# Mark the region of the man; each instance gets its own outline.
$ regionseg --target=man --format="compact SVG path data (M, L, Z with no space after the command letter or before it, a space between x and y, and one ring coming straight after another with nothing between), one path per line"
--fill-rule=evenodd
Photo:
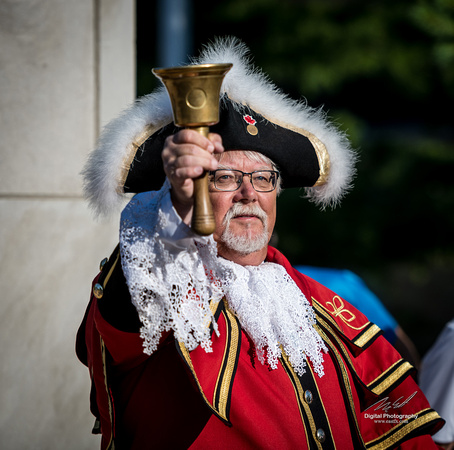
M425 448L435 447L430 435L443 424L409 375L412 369L383 338L378 327L336 294L293 269L283 255L268 245L276 219L276 198L281 187L305 187L307 195L322 207L337 202L349 187L354 170L354 156L344 136L327 123L322 114L284 96L265 77L248 66L245 47L235 40L226 40L208 47L196 63L233 62L233 67L225 79L221 93L221 118L207 139L191 130L174 129L168 100L163 90L148 96L107 127L85 170L88 197L101 212L115 203L119 184L124 192L139 192L122 212L119 245L94 281L92 298L78 336L77 353L89 368L92 379L91 405L102 434L102 448L252 448ZM209 193L217 226L212 236L199 237L189 228L193 206L193 179L209 170Z
M436 406L439 413L446 422L442 430L435 434L433 438L441 447L447 450L454 450L454 444L454 356L452 350L454 343L454 319L451 319L444 327L437 339L424 356L419 375L419 383L423 391L432 404Z

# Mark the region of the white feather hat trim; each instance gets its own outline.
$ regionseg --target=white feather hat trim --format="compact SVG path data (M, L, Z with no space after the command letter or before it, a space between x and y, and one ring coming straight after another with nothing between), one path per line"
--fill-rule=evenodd
M329 172L323 184L305 188L306 197L321 207L336 206L351 187L357 158L345 134L327 120L326 115L322 110L309 107L304 101L297 101L290 98L274 85L262 71L251 64L248 56L249 50L241 41L233 37L218 39L212 44L206 46L199 57L191 60L192 64L232 63L234 67L226 74L221 90L221 97L225 95L235 102L247 106L270 121L286 128L296 129L322 143L329 156ZM152 134L172 121L172 110L167 91L162 87L152 93L139 99L104 128L101 134L96 148L90 155L82 173L84 180L84 193L90 204L97 214L107 215L123 207L126 197L123 191L123 187L129 167L139 146Z

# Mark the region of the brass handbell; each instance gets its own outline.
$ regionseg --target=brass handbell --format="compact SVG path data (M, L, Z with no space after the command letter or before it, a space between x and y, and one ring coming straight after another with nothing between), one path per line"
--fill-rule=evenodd
M193 129L203 135L208 136L210 126L219 122L219 102L221 86L225 75L231 68L231 63L220 64L191 65L171 68L153 69L153 73L162 80L168 92L171 101L175 126ZM194 180L194 206L192 220L192 228L197 234L205 236L213 233L215 228L215 222L208 192L208 175L206 172Z

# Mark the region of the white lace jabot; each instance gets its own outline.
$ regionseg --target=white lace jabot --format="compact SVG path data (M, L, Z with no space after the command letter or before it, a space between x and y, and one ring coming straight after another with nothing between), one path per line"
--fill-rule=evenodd
M301 375L305 372L306 358L310 360L319 376L323 376L323 352L328 350L313 326L315 318L312 308L303 294L281 265L266 262L258 266L242 266L217 256L217 246L212 237L200 237L182 222L171 203L168 180L159 192L149 192L136 195L122 212L120 231L120 246L122 266L132 299L143 325L141 329L145 353L150 354L156 350L162 332L172 330L178 340L191 350L201 345L207 353L211 351L210 324L218 331L209 303L212 298L215 304L225 296L230 307L239 319L242 326L252 339L256 347L258 359L275 370L283 348L296 372Z

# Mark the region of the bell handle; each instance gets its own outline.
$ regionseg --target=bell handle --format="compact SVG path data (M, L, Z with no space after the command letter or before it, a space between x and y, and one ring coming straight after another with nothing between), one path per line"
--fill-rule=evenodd
M203 174L193 180L194 184L194 201L191 227L196 234L203 236L211 235L215 229L215 221L211 202L209 197L208 184L208 172L205 170ZM188 127L194 130L206 137L208 137L209 131L209 126L200 126L198 127Z

